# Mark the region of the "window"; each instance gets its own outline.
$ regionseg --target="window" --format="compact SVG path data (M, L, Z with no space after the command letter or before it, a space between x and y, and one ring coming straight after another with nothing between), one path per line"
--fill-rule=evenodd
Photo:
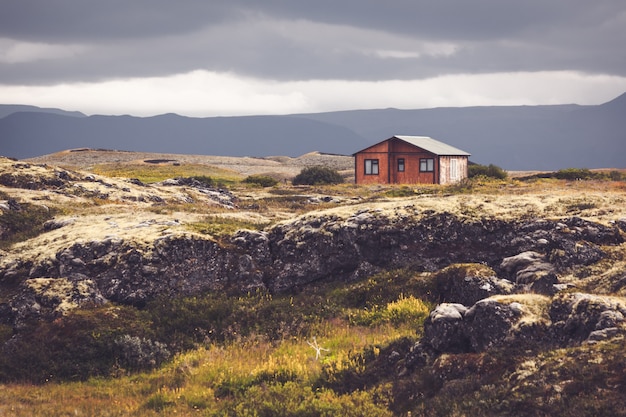
M420 159L420 172L433 172L434 170L434 159L430 158L422 158L424 159Z
M377 159L365 159L365 166L364 164L365 171L365 175L378 175L379 173L379 160Z
M400 172L404 172L405 170L405 159L403 158L399 158L397 161L397 171Z

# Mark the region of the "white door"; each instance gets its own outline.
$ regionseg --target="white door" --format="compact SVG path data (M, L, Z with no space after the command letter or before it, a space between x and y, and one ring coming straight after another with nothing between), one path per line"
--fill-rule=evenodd
M456 159L450 159L450 178L451 182L455 182L459 181L459 177L458 160Z

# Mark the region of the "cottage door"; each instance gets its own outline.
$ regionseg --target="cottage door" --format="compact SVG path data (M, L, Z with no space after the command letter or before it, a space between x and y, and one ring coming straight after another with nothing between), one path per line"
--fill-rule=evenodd
M459 176L458 161L457 159L450 159L450 175L449 175L451 182L456 182L459 180Z

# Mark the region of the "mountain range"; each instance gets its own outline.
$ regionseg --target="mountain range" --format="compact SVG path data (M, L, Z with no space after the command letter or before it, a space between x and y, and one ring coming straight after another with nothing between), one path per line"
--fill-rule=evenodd
M392 109L358 110L307 114L194 118L171 114L148 117L92 115L23 105L0 105L0 155L22 159L75 148L111 149L166 153L264 157L274 155L297 156L313 151L348 155L397 134L429 136L471 153L471 161L483 164L494 164L508 170L553 170L571 167L586 168L626 168L626 92L615 99L600 105L485 106L481 107L458 107L406 110Z

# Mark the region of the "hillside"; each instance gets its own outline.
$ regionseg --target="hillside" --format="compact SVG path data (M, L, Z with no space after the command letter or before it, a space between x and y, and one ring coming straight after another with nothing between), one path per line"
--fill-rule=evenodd
M626 153L626 95L622 95L602 105L586 106L573 105L443 108L408 110L391 109L348 111L298 115L194 118L170 114L144 118L128 116L88 116L51 109L21 108L7 105L0 108L0 155L18 158L29 158L73 148L113 149L141 152L260 157L283 155L295 157L317 150L324 153L348 155L395 134L427 135L470 152L472 161L483 164L495 164L509 170L555 170L572 167L587 168L625 168L622 156Z
M373 416L624 415L626 308L626 184L622 181L540 179L491 181L483 178L453 186L292 186L285 182L266 188L244 184L234 158L81 150L25 161L0 158L0 413L17 416L106 415L320 415ZM311 153L298 158L249 159L241 165L257 173L284 170L325 159L341 166L351 159Z

